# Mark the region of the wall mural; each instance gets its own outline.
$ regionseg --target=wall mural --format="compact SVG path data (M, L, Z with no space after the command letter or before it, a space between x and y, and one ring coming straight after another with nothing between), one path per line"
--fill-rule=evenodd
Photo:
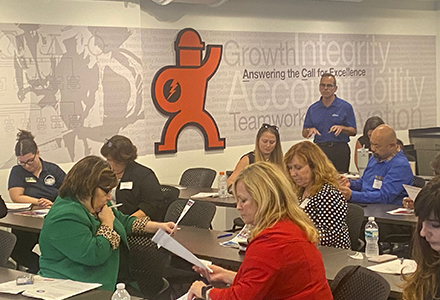
M209 112L205 111L206 94L208 83L217 70L221 60L222 45L208 45L205 57L202 62L202 55L206 44L202 42L198 32L193 29L188 28L179 32L175 41L176 61L176 66L167 66L158 71L154 77L151 92L154 103L159 111L165 114L171 115L164 127L161 143L155 143L155 152L156 154L177 152L177 138L182 129L186 126L196 126L201 130L204 136L205 146L205 150L225 149L225 139L220 137L219 131L216 122Z
M339 87L337 95L353 104L359 133L368 117L378 115L397 130L436 126L436 53L435 36L423 36L262 32L214 31L187 28L182 30L47 25L31 24L0 24L0 129L3 143L0 167L9 169L15 162L13 148L18 128L30 130L35 136L43 157L58 163L75 161L89 154L98 154L104 139L116 134L128 135L138 147L139 155L172 153L197 149L213 150L233 146L253 144L256 131L264 122L279 126L282 141L300 140L302 124L308 106L319 99L319 77L324 72L332 72L337 78Z

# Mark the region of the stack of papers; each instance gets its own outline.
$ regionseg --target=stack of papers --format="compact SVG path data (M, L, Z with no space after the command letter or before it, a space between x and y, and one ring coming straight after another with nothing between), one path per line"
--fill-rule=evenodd
M376 272L388 274L394 274L398 275L402 274L402 273L406 275L409 274L414 273L417 267L417 263L413 260L409 259L406 259L402 261L400 259L396 259L391 261L376 265L367 267L369 269Z
M218 192L209 192L211 193L205 192L200 192L196 194L191 196L190 198L194 199L198 199L214 197L219 197L219 196Z
M17 285L15 280L0 284L0 293L17 294L22 293L22 295L35 298L49 300L62 300L81 293L100 287L102 284L92 283L84 283L70 280L54 279L44 278L37 275L34 278L34 283L27 285Z
M47 214L49 211L49 209L40 209L38 210L34 210L18 212L14 213L15 215L26 216L32 217L41 218L43 219Z
M388 214L395 215L414 215L414 211L413 209L401 208L397 208L397 209L389 211L387 211Z
M229 240L224 242L220 242L220 245L227 247L230 247L238 249L240 248L239 246L239 242L246 243L250 235L250 225L245 225L243 228L236 236Z
M10 212L26 211L31 209L32 207L32 203L11 203L7 202L9 203L5 203L8 210Z

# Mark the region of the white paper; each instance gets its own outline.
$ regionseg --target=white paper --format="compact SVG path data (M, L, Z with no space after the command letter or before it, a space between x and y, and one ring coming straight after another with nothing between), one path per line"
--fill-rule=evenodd
M34 284L17 286L15 280L0 284L0 291L3 293L11 293L16 294L16 290L23 291L22 295L35 298L49 300L60 300L100 287L102 284L92 283L84 283L70 280L52 279L46 278L36 275L34 278Z
M193 200L189 199L186 204L179 217L175 224L177 229L177 226L179 223L183 218L189 210L191 207L195 202Z
M175 300L187 300L188 298L188 293L185 294L177 299Z
M388 214L395 215L414 215L414 211L413 209L403 208L397 208L397 209L389 211L387 211Z
M421 188L409 185L403 184L403 188L404 187L406 192L407 192L409 198L413 200L415 200L417 196L421 189Z
M31 217L34 217L44 219L44 217L48 214L49 210L50 209L40 209L36 210L32 210L17 212L13 213L16 215Z
M206 198L215 197L219 197L219 196L218 192L200 192L196 194L191 196L191 198L196 199Z
M400 275L403 269L403 274L409 274L414 273L417 267L417 263L413 260L409 259L404 259L402 264L401 259L397 259L395 260L376 265L367 267L369 269L376 272L388 274L395 274Z
M362 260L363 258L363 254L359 252L354 253L356 254L350 255L349 256L350 258L358 260Z
M11 203L9 202L5 203L6 207L7 207L8 211L15 211L30 210L32 207L32 203Z
M160 246L168 250L174 254L203 269L205 269L211 272L209 268L204 264L194 255L188 250L169 235L163 230L159 229L153 237L152 241L156 243Z
M11 281L3 283L0 284L0 293L16 294L20 293L25 290L26 286L24 285L17 285L15 280Z
M234 248L239 249L239 242L241 242L246 243L248 238L249 238L250 232L250 225L246 224L236 236L229 240L224 242L220 242L220 245L227 247L231 247Z

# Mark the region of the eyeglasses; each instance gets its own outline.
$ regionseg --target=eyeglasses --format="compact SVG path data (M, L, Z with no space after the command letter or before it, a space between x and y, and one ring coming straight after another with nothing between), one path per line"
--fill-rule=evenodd
M272 128L277 131L279 130L279 127L275 125L271 125L266 123L263 123L261 127L264 128L268 129L271 128Z
M105 194L109 194L112 190L113 188L104 187L100 186L97 187L100 188L103 192L104 190Z
M329 89L334 87L334 85L332 84L324 84L323 83L319 84L319 87L322 88L328 88Z
M28 160L24 162L20 161L17 158L17 165L19 165L23 167L27 165L31 165L33 164L36 157L36 152L33 157L34 158L28 159Z
M104 145L105 145L110 148L111 148L113 144L110 140L106 138L104 141Z

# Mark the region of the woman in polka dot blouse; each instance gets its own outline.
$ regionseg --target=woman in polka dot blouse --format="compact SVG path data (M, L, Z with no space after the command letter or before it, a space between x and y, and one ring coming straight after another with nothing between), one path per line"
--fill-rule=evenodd
M284 157L284 162L291 177L294 189L298 196L300 205L311 219L318 230L320 234L320 244L325 246L350 249L350 241L348 229L346 222L347 208L347 204L342 194L338 189L339 185L338 181L339 175L330 161L321 149L314 143L307 141L303 141L291 147Z

